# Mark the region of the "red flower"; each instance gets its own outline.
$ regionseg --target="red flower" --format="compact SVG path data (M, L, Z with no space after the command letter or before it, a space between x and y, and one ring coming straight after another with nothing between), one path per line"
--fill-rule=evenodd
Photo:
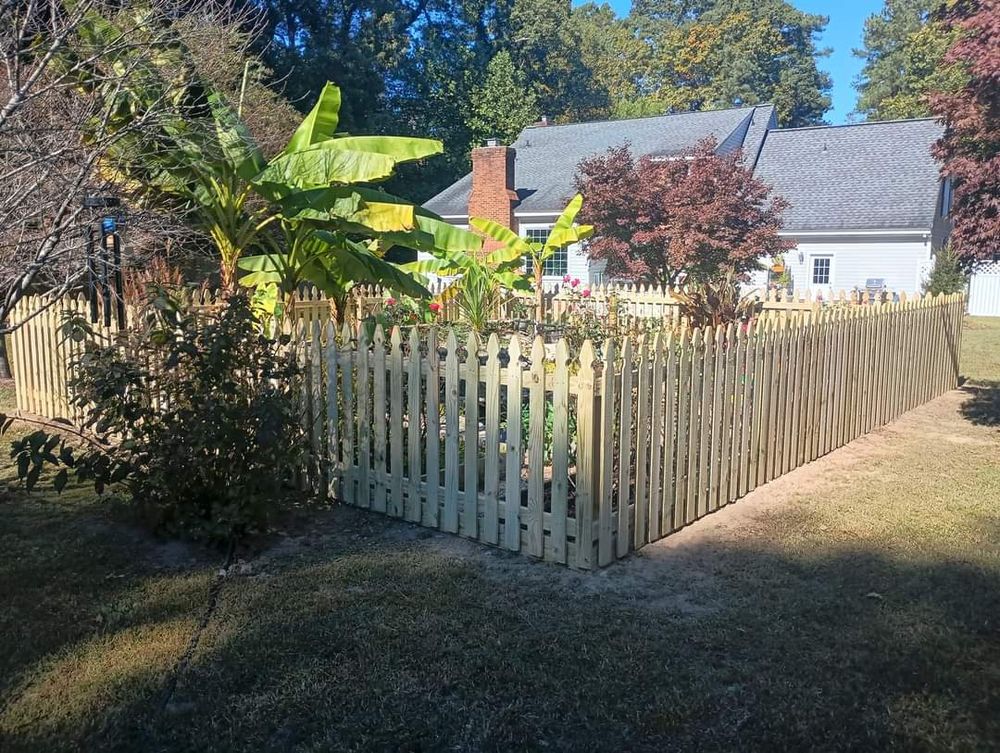
M568 283L572 280L569 274L565 274L562 280L564 283Z
M388 297L385 302L387 306L394 306L397 302L395 298L391 297Z
M441 309L441 304L437 302L431 302L428 307L431 312L437 314Z
M576 287L579 286L580 282L579 278L574 278L571 282L572 287Z
M588 287L588 289L584 289L581 294L582 298L587 298L591 296L591 291Z

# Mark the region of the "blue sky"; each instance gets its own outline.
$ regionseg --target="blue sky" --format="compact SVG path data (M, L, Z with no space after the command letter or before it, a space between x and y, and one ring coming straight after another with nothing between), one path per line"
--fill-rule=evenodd
M834 107L825 115L829 123L838 124L846 122L848 114L854 109L856 94L852 84L860 70L862 61L851 54L853 49L861 47L864 19L882 9L883 0L839 0L835 3L828 0L789 0L793 5L807 12L829 16L829 25L819 41L819 47L831 48L830 56L820 60L820 68L831 74L833 81L832 98ZM607 0L619 15L626 15L631 5L631 0ZM574 4L581 4L582 0L575 0Z

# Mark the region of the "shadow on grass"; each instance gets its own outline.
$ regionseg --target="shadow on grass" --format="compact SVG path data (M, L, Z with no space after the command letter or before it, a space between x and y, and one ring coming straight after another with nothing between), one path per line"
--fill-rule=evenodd
M987 750L1000 736L1000 576L973 564L895 559L859 546L832 554L792 554L734 542L616 566L599 575L580 574L440 539L359 533L350 518L332 539L260 559L251 576L228 579L214 625L166 713L156 709L158 687L147 680L144 662L136 662L111 701L59 715L42 697L26 696L5 710L6 750L104 749L133 750L484 750ZM95 669L76 690L100 698L100 664ZM70 682L81 675L65 672L72 655L48 670ZM636 567L644 573L640 584L630 577Z
M978 383L966 382L961 388L969 397L961 406L961 414L967 420L976 425L995 426L1000 425L1000 382L982 382Z

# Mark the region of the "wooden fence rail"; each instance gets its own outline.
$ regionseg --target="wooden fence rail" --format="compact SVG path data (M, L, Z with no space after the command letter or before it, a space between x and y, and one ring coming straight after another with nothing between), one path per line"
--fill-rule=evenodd
M542 559L587 569L603 566L671 533L773 479L840 446L957 385L963 298L958 294L862 306L826 307L762 318L750 325L701 330L677 326L653 334L606 341L596 348L589 340L575 353L565 343L470 335L461 341L454 331L435 328L385 331L337 327L329 320L304 321L295 340L303 368L302 407L313 459L303 476L314 491L357 506ZM20 410L51 416L66 415L66 361L72 348L55 334L59 316L52 307L16 332L13 348Z

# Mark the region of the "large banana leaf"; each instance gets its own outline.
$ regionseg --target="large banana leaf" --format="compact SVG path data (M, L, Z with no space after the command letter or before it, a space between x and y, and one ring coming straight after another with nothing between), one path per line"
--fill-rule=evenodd
M339 123L339 111L341 103L341 93L338 87L328 82L324 87L315 105L293 134L283 153L288 154L307 148L321 141L332 138Z
M553 251L585 239L591 236L593 232L593 227L588 225L578 226L574 225L575 219L582 206L583 196L578 192L567 205L553 226L545 243L544 251Z
M265 168L266 162L260 149L253 139L245 123L222 98L218 93L212 92L208 98L215 124L216 134L222 155L236 173L245 180L251 179Z
M329 139L313 144L311 148L318 148L345 151L353 151L378 154L390 157L397 163L422 159L443 152L443 145L441 141L423 138L388 136L346 136Z
M306 281L311 283L328 295L340 296L355 284L376 284L414 297L426 297L430 293L411 276L395 265L378 257L361 244L325 231L316 231L298 245L295 254L269 254L243 258L237 265L248 273L239 279L242 284L252 287L276 283L283 291L290 292Z
M299 189L308 189L359 183L375 182L390 177L396 163L391 157L373 153L331 150L319 148L311 148L280 155L271 161L253 180L256 185L266 184Z
M363 232L367 230L378 232L409 231L416 227L414 208L411 204L364 200L356 188L349 187L332 187L293 192L276 198L284 217L294 221L305 221L339 223L349 223L351 231Z
M515 247L521 255L530 253L531 249L527 241L509 228L487 219L476 217L470 218L470 225L489 237L502 243L506 246Z

